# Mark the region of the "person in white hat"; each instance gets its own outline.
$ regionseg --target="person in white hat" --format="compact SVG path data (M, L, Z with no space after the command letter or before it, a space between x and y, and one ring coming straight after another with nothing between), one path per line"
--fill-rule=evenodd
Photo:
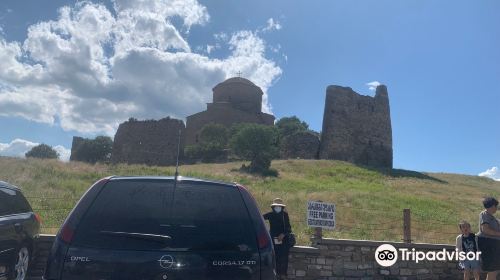
M275 251L276 259L276 269L280 280L286 277L288 268L288 258L290 246L287 242L286 236L292 232L288 213L284 211L286 206L281 198L275 198L271 205L272 211L267 213L263 215L264 219L269 221L270 227L270 234L272 238Z

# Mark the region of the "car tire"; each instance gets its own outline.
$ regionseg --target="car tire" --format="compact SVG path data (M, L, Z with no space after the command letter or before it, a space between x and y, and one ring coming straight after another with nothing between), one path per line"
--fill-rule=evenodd
M24 280L28 278L28 272L30 261L30 250L24 244L18 251L16 255L15 261L12 268L12 274L13 280Z

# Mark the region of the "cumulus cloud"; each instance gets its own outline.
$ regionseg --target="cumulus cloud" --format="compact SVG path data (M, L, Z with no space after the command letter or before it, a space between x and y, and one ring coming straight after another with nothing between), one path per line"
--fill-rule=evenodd
M16 157L20 157L24 158L26 153L39 144L37 143L22 139L16 139L9 143L0 143L0 156ZM62 161L69 161L71 150L67 149L60 145L53 147L59 154L59 159Z
M493 167L479 174L479 176L487 177L492 179L496 181L500 181L500 169L497 167Z
M264 90L263 107L265 112L271 112L266 91L281 74L281 68L273 61L266 57L266 44L256 31L237 31L232 34L220 33L215 36L221 44L226 44L230 52L225 58L214 59L208 56L213 49L207 47L207 55L193 53L186 37L193 24L203 26L211 19L206 8L195 0L115 0L112 12L103 5L83 1L71 6L60 7L58 19L40 22L30 26L27 31L27 39L23 42L9 42L0 35L0 116L15 116L38 122L54 124L57 119L63 129L87 133L104 133L110 135L114 133L119 123L131 117L142 119L160 118L170 116L183 119L188 115L205 109L205 104L211 100L211 88L240 70L244 77L250 79ZM275 30L282 27L272 19L267 25ZM177 27L173 22L180 22Z
M283 27L281 25L277 20L276 22L273 18L269 18L267 21L267 26L262 29L262 31L268 31L279 30Z
M370 82L366 84L369 88L369 90L373 90L372 91L376 90L377 86L381 85L382 84L378 81L374 81Z
M24 157L26 152L30 150L34 147L38 145L38 143L35 143L28 141L20 139L16 139L9 143L0 143L0 156L17 157Z
M58 145L52 148L57 151L59 155L59 160L66 162L68 162L70 158L71 154L71 150L64 147L65 146Z

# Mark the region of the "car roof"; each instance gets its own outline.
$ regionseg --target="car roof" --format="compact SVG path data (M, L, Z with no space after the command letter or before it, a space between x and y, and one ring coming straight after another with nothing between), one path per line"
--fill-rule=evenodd
M113 176L108 180L112 181L119 180L159 180L174 181L176 177L172 176ZM237 184L214 180L210 180L198 178L181 176L178 176L177 179L178 182L186 182L205 183L235 187L237 186Z
M20 188L19 188L4 181L0 181L0 187L12 189L12 190L21 191Z

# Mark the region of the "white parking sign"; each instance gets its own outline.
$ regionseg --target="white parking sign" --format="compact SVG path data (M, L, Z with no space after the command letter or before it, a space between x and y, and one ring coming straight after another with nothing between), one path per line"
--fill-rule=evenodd
M313 201L309 201L307 211L307 225L310 227L318 227L333 230L335 227L336 222L335 217L335 213L336 211L335 204L329 203L319 202Z

